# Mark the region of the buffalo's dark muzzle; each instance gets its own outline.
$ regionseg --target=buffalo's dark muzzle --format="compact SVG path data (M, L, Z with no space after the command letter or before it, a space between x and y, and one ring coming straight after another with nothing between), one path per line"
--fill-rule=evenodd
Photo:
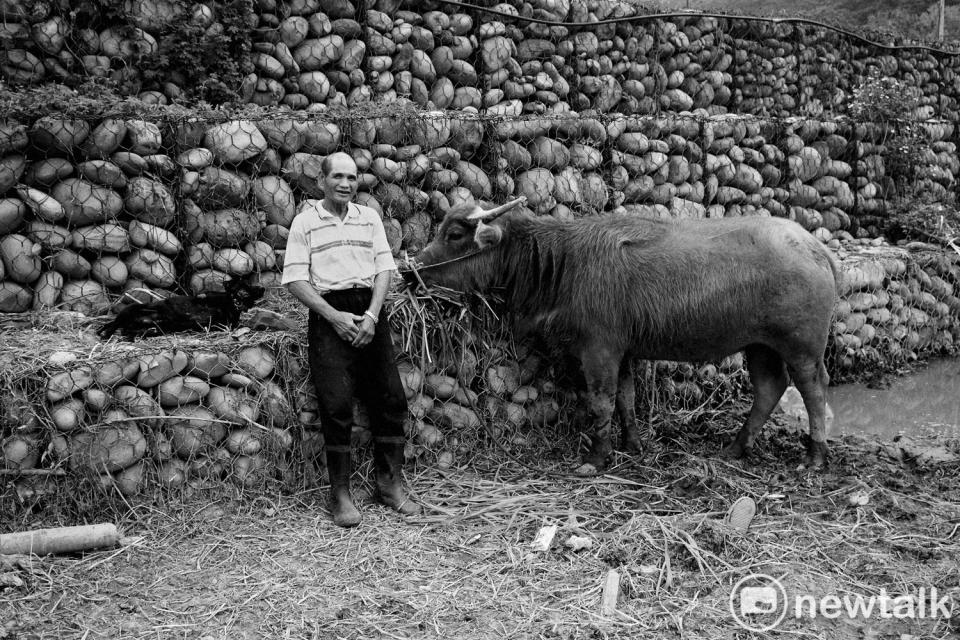
M415 273L412 270L400 271L404 281L408 288L415 288L419 283Z

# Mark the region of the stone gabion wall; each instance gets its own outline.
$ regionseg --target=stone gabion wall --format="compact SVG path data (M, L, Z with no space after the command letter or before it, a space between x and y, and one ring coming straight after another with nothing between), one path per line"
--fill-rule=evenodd
M302 389L292 383L304 383L294 349L268 344L222 342L218 344L196 342L182 348L158 344L108 345L81 359L77 356L81 346L68 340L49 340L35 349L38 360L15 378L5 375L0 397L5 467L13 469L58 468L77 478L90 476L96 486L115 487L129 497L148 485L178 487L190 480L201 483L231 478L241 487L261 484L268 476L291 481L296 474L293 448L300 440L291 397L302 407ZM29 497L36 484L27 479L17 486L21 498ZM277 355L289 356L278 364Z
M957 294L960 283L960 256L923 243L911 243L903 247L893 247L874 239L844 245L840 252L844 274L841 300L836 310L833 331L832 368L842 376L871 371L879 366L909 362L929 354L953 352L960 335L957 324L960 317L960 298Z
M405 0L239 0L196 3L179 0L129 0L105 4L11 0L3 5L1 71L10 84L78 83L89 77L109 80L122 91L158 103L198 95L192 67L207 70L245 100L264 105L284 104L298 109L320 104L332 106L408 97L425 109L473 108L492 115L563 110L650 114L704 109L711 114L730 112L768 117L806 116L820 118L843 113L860 78L874 72L899 80L921 93L915 119L957 119L957 56L924 48L887 48L817 24L689 15L644 19L635 4L620 1L546 0L476 3L485 9L463 9L454 4ZM193 66L176 57L194 55Z
M8 87L36 87L55 82L75 86L86 83L113 90L123 96L136 96L149 104L188 100L206 100L218 103L234 98L244 76L253 70L250 32L257 22L252 3L247 0L219 0L203 3L180 0L119 0L106 2L61 0L38 2L31 0L8 0L0 8L0 73Z
M914 114L928 143L916 168L917 184L929 200L953 201L957 175L955 56L920 48L887 49L818 25L705 16L644 18L624 2L513 2L465 10L444 2L316 0L188 3L177 0L126 0L102 5L10 1L3 6L1 72L13 87L99 78L154 105L196 96L183 72L163 66L184 49L206 61L237 61L217 84L233 83L241 101L282 109L245 120L176 122L159 117L100 120L52 115L37 122L6 122L0 146L0 234L4 234L0 311L59 305L101 311L120 288L216 288L227 274L263 273L269 285L298 199L319 196L315 183L320 157L338 148L353 153L363 173L363 200L384 211L395 249L414 252L426 242L438 217L467 198L496 199L523 193L535 213L566 217L611 211L657 216L777 215L795 219L824 241L879 234L895 188L889 139L897 124L842 120L855 84L872 71L901 80L922 96Z
M0 311L107 311L124 292L208 291L234 276L276 286L289 225L303 199L320 197L317 182L321 158L337 149L351 153L361 170L361 202L381 210L395 254L420 250L445 212L460 203L525 194L532 213L566 218L614 212L653 217L779 216L793 218L838 252L845 274L830 353L831 371L843 375L953 349L960 318L957 260L927 247L892 248L870 238L882 227L893 191L888 142L892 125L842 118L860 78L876 71L916 89L921 99L913 114L929 144L916 168L919 182L932 199L951 201L958 173L956 57L924 49L885 49L815 25L694 16L596 22L635 17L631 5L618 2L514 2L465 11L440 2L313 0L188 3L171 0L129 0L108 5L2 2L0 72L10 86L100 79L161 108L134 114L52 113L40 118L6 118L0 125ZM283 342L265 345L149 347L79 363L74 348L45 355L42 368L3 389L2 464L13 469L60 466L132 495L153 481L170 486L230 478L243 487L290 475L298 441L317 452L316 409L302 367L278 371L270 364L299 362L299 347ZM501 432L554 421L572 401L537 354L480 353L466 348L451 362L429 365L412 360L401 367L410 405L408 457L428 454L441 466L453 464L482 420L491 416ZM655 380L667 399L695 406L718 391L732 394L743 374L736 356L716 364L657 363ZM213 43L206 55L232 61L212 92L162 63L174 43L188 44ZM166 110L162 105L192 96L230 95L266 110ZM28 478L16 481L21 498L41 490ZM370 439L364 418L358 412L355 444Z
M342 115L269 112L254 119L224 120L224 114L165 114L120 118L42 117L28 124L0 123L0 312L57 309L104 313L121 294L134 289L206 291L220 288L228 277L248 277L268 286L277 285L289 226L302 200L323 197L317 179L323 156L340 149L353 155L361 172L359 201L381 211L394 253L419 251L450 207L475 200L499 200L523 194L532 213L567 218L613 212L652 217L717 217L769 215L792 218L836 249L844 239L870 235L885 214L888 177L878 124L812 120L765 120L727 116L708 118L649 116L580 118L536 116L500 119L454 112L391 109ZM931 144L924 173L930 192L952 190L959 169L950 123L924 123Z

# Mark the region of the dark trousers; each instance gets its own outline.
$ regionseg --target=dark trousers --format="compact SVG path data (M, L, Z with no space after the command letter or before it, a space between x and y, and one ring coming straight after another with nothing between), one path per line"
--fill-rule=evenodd
M381 310L372 341L364 347L356 348L338 336L332 326L315 313L310 311L308 329L308 355L312 378L316 392L326 448L335 451L350 451L353 421L353 401L356 396L367 408L375 441L404 443L403 423L408 409L405 395L395 362L395 355L385 311ZM361 315L368 308L372 293L370 289L359 288L331 292L322 296L330 305L339 310Z

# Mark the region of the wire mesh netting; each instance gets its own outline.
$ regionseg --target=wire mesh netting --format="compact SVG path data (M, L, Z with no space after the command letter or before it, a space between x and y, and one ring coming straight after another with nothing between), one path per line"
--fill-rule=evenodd
M199 338L158 338L133 344L113 342L94 345L63 330L37 331L10 334L3 348L0 399L4 468L26 476L15 488L17 497L28 502L42 497L37 491L58 473L89 480L95 487L116 488L124 495L134 495L146 485L180 487L189 478L201 485L230 478L240 487L256 486L271 476L292 486L298 480L302 461L310 452L310 438L302 438L295 406L302 410L310 404L305 398L303 364L290 334L255 334L240 340L227 334L212 334ZM43 474L29 475L32 469L43 469Z
M427 244L438 222L452 207L474 201L499 201L514 195L524 195L531 214L570 218L611 212L651 217L718 217L770 215L794 219L826 243L877 234L902 181L886 169L898 160L884 142L900 123L655 115L648 116L543 114L494 117L472 113L402 110L396 104L338 115L274 112L217 120L178 115L91 119L45 116L27 124L3 123L0 165L0 311L15 312L51 308L97 314L107 312L118 299L153 293L222 291L227 278L245 278L268 287L278 285L289 225L304 200L322 198L320 167L323 157L335 151L349 152L359 168L359 201L382 213L393 252L415 254ZM909 175L940 202L952 202L958 167L953 123L924 122L925 150Z
M89 81L155 104L200 99L215 103L234 100L268 106L283 104L300 110L314 104L352 106L366 101L408 97L423 107L510 110L517 99L528 113L564 104L576 111L592 108L603 112L640 113L702 109L770 117L836 115L844 112L855 87L868 68L876 68L923 92L918 117L957 117L956 55L944 49L891 44L889 36L871 33L871 38L811 21L681 13L653 15L629 2L424 2L381 0L377 2L240 0L193 3L184 1L93 3L10 1L3 6L2 75L11 86L58 82L77 86Z
M381 212L394 255L415 254L427 244L442 217L456 205L524 195L530 213L567 219L615 213L648 217L778 216L795 220L842 255L847 278L830 352L834 371L849 371L870 361L900 361L952 345L960 307L954 290L960 278L953 258L865 246L888 226L890 208L905 191L952 205L957 185L957 55L920 47L893 49L809 22L692 15L642 16L627 2L484 2L485 7L447 2L236 2L152 3L3 3L0 70L9 86L41 87L4 99L5 117L0 126L0 312L105 314L123 305L180 292L202 294L221 290L230 278L277 288L288 230L301 204L321 197L321 159L335 151L348 152L359 167L359 201ZM243 359L228 335L222 344L192 345L181 356L167 344L141 345L135 354L118 354L115 343L83 361L7 362L4 455L7 466L86 468L102 482L138 490L145 469L166 484L213 477L259 478L264 452L290 451L289 435L271 430L295 421L303 457L320 450L315 402L303 371L264 372ZM439 305L427 319L418 300L395 299L393 325L409 362L401 367L410 405L408 456L430 453L441 465L470 452L482 419L495 417L499 436L522 443L521 425L550 423L577 406L558 360L511 344L491 328L468 325L463 307ZM658 363L644 369L650 393L689 410L730 395L743 379L740 359L713 363ZM888 79L886 93L902 102L895 111L871 110L870 78ZM302 362L297 345L272 343L261 361ZM216 375L193 362L210 350L226 358ZM368 420L358 409L354 444L369 442ZM199 99L233 104L223 109L177 105ZM287 473L292 454L281 453L267 467ZM41 88L49 80L79 88L77 94ZM170 377L140 379L160 366ZM140 102L96 98L136 94ZM72 354L101 346L70 344ZM118 379L100 379L119 367Z

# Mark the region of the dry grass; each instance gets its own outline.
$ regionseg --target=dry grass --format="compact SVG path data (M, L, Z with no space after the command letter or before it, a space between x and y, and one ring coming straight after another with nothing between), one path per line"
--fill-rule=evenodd
M0 591L0 608L8 637L107 638L381 638L696 638L747 637L731 619L728 597L733 582L752 572L781 576L788 591L813 594L907 592L926 585L956 592L960 575L955 559L960 551L960 470L954 467L920 469L893 462L852 437L836 445L831 471L818 476L796 468L801 443L782 428L769 431L752 466L730 465L713 456L726 420L689 423L661 422L658 443L642 462L622 456L606 476L592 479L546 476L540 470L561 473L573 464L574 434L548 429L533 430L525 448L511 451L530 466L519 465L489 441L461 466L444 471L423 463L408 470L407 478L426 514L406 522L369 500L369 461L360 464L356 478L364 522L352 531L331 526L322 488L292 493L282 486L251 494L218 488L189 488L172 495L160 493L131 505L91 493L89 504L72 518L43 503L31 514L20 513L15 526L115 519L131 541L124 547L74 557L36 558L15 572L25 584ZM786 620L782 628L792 636L812 638L955 637L958 628L945 621L902 622L876 619L856 622ZM746 494L760 505L753 526L744 535L727 529L721 520L731 501ZM619 570L621 594L615 616L600 616L601 588L608 569ZM532 552L529 546L542 524L558 523L559 533L548 552ZM574 534L589 538L593 547L575 552L563 545ZM852 506L849 496L860 491L870 496L867 505Z

